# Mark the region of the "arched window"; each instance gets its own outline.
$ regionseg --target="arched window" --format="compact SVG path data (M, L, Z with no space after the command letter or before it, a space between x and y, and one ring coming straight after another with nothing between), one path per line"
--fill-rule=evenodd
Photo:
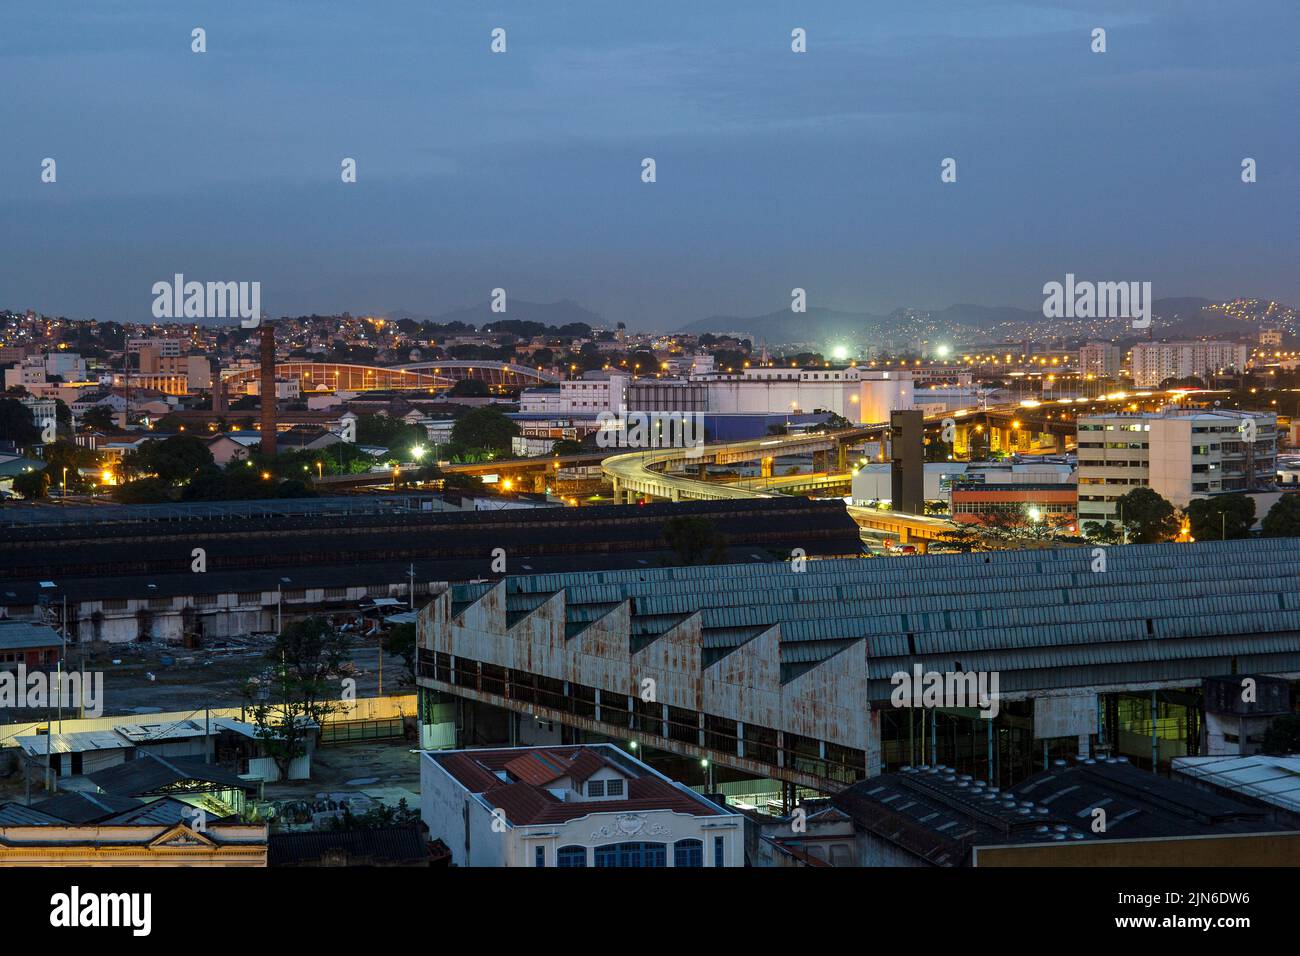
M702 841L694 839L678 840L674 845L674 867L703 867L703 846Z
M587 867L587 850L584 846L571 845L562 847L558 850L556 867Z

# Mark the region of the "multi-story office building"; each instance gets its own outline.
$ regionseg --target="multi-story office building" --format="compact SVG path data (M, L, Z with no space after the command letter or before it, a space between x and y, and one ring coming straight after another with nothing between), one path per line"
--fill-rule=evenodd
M1135 386L1141 388L1157 387L1165 379L1195 377L1203 379L1218 372L1231 370L1242 371L1246 369L1250 352L1250 346L1221 342L1174 342L1170 343L1137 343L1132 349L1132 370Z
M1080 348L1079 363L1080 374L1092 375L1102 378L1112 378L1119 374L1123 355L1119 347L1109 342L1092 342Z
M1159 413L1093 415L1078 419L1078 517L1080 522L1116 520L1118 498L1139 487L1148 487L1182 509L1193 499L1223 493L1269 489L1274 484L1276 468L1276 414L1269 413L1168 409Z

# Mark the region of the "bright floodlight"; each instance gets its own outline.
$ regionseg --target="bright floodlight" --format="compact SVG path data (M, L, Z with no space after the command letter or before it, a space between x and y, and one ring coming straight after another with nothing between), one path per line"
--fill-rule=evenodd
M936 354L939 358L944 359L948 357L951 353L951 347L947 345L939 345L936 349Z
M832 350L831 354L833 359L840 361L848 360L850 354L849 349L843 345L837 345Z
M423 457L426 452L426 448L421 445L416 445L412 447L410 452L413 459L417 461Z

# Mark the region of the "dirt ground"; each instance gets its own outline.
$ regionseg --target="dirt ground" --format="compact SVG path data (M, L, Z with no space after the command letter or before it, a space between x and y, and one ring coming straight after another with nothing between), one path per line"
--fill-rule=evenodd
M236 707L246 703L241 692L247 678L267 667L266 655L273 643L270 637L231 639L226 646L190 649L148 644L111 645L103 655L80 661L73 657L70 667L104 672L104 716L131 715L177 711L200 711L206 707ZM378 647L372 642L364 644L358 641L353 647L351 657L355 670L357 697L377 696L380 692ZM383 694L411 693L414 685L406 681L406 664L400 656L385 653L383 663ZM0 713L0 721L15 719ZM174 663L164 664L163 657L170 657Z

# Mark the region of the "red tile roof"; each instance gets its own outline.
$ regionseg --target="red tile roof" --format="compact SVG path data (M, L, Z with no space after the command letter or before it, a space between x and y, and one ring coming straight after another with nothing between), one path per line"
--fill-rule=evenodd
M666 810L696 816L714 816L727 811L637 766L632 758L615 762L594 746L574 746L525 749L461 751L429 755L470 792L481 794L490 805L503 810L509 823L516 826L561 823L594 813ZM570 777L578 786L600 768L609 766L629 779L626 798L564 801L552 794L545 786L563 777ZM511 779L505 782L496 773L503 770Z

